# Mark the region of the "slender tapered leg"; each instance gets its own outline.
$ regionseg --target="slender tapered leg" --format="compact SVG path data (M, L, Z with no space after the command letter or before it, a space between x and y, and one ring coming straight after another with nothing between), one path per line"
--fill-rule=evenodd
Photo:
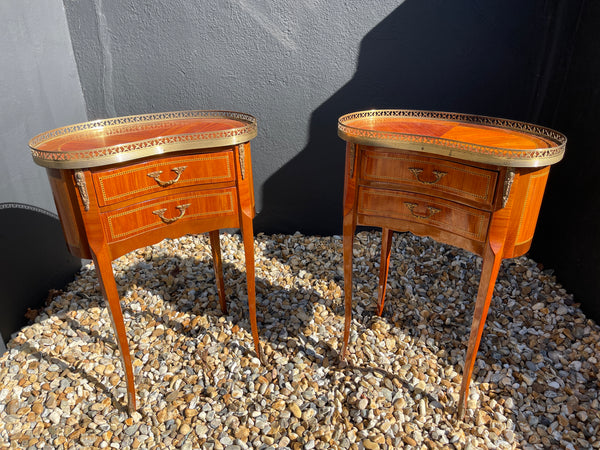
M108 309L116 339L121 356L121 360L125 374L128 397L128 408L130 413L136 410L136 396L131 357L121 308L120 301L109 254L107 249L104 248L97 252L92 250L92 256L103 293L108 305Z
M240 219L240 226L242 234L245 256L249 313L251 328L256 354L260 361L264 364L264 361L260 344L258 330L256 315L255 263L254 256L254 247L253 218L255 214L254 205L254 196L252 186L252 174L250 156L250 143L239 145L236 149L237 160L239 165L238 168L241 174L241 181L239 185Z
M471 329L465 361L459 398L458 415L462 418L469 393L469 387L476 357L493 293L496 280L502 260L501 252L499 248L486 244L483 259L481 277L476 301L474 311Z
M341 359L345 359L349 341L350 330L352 315L352 279L353 257L353 247L355 228L353 215L349 214L344 217L343 232L343 259L344 279L345 319L343 341L341 353Z
M217 286L220 305L221 310L223 314L227 314L227 308L223 275L222 261L221 254L219 234L219 230L215 230L209 232L215 277Z
M345 357L348 349L350 330L352 315L352 280L353 258L353 245L356 226L356 219L355 210L357 191L357 171L355 167L356 159L356 146L348 142L346 145L346 155L344 188L343 229L343 257L345 317L343 343L340 355L342 361Z
M249 315L251 326L251 330L254 342L255 350L258 358L264 363L259 338L256 314L256 300L255 277L254 248L252 218L242 213L242 230L245 258L248 297Z
M382 237L381 256L379 276L378 302L377 315L382 316L386 293L388 275L389 269L391 249L393 237L393 231L387 228L382 228Z

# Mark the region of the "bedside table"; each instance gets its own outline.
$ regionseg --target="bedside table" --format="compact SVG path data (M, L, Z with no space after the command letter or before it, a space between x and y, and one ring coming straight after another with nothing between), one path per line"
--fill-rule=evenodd
M502 258L518 257L529 250L534 232L550 166L563 158L566 137L550 129L521 122L463 114L402 110L373 110L347 114L338 119L338 135L347 142L346 149L343 226L344 285L345 289L345 321L342 357L347 353L352 309L352 249L356 225L382 227L382 242L377 311L380 316L384 307L393 231L409 231L420 236L429 236L440 242L463 248L484 258L466 356L459 399L458 414L463 415L476 356Z
M219 228L241 228L246 262L249 314L256 355L262 360L256 319L253 229L252 220L255 214L250 149L250 140L257 135L256 118L243 113L220 111L183 111L123 117L89 122L52 130L34 137L29 143L34 161L46 169L69 251L78 257L93 259L103 293L107 303L121 356L127 386L129 411L136 410L134 379L125 327L111 261L135 249L154 244L166 238L176 238L186 234L209 233L221 311L227 312L219 240Z

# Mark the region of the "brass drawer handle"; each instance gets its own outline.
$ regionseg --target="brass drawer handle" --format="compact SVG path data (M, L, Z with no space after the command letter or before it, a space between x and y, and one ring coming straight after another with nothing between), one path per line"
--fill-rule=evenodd
M175 178L167 181L163 181L159 179L159 178L163 171L158 171L152 172L147 174L147 176L153 178L160 187L166 187L176 183L180 178L180 177L183 172L188 166L182 166L178 167L175 167L171 169L176 174Z
M180 212L179 216L171 218L166 218L165 215L167 209L165 208L153 211L151 212L154 214L158 216L165 224L169 224L175 222L180 219L185 215L186 209L192 204L184 204L182 205L175 206Z
M410 211L412 215L413 216L420 219L428 219L432 217L434 215L440 212L441 212L441 210L437 208L429 206L427 207L428 213L427 215L422 215L418 214L414 211L418 206L419 205L415 203L405 202L405 204Z
M428 185L432 185L437 183L448 173L446 172L434 170L433 173L435 177L434 181L430 181L422 180L420 177L423 171L423 169L419 168L409 168L409 171L414 175L418 182L422 184Z

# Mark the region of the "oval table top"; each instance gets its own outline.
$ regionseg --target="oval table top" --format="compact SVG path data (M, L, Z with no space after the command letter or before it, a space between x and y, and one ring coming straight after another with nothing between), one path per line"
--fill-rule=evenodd
M424 152L453 157L464 160L510 167L540 167L556 163L563 157L567 140L565 136L551 129L527 123L491 117L455 113L409 110L372 110L351 113L340 117L338 123L338 135L346 141L358 144Z
M55 129L40 134L31 139L29 143L34 161L44 167L64 169L95 167L143 158L149 156L177 151L226 146L247 142L257 135L257 121L252 115L229 111L209 111L195 110L127 116L92 121Z

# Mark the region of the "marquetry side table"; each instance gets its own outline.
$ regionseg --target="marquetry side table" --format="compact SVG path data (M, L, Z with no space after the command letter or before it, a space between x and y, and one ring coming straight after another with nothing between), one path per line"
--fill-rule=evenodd
M464 367L458 407L459 416L463 415L475 360L499 269L502 259L520 256L529 250L534 232L550 166L563 158L566 142L565 136L550 129L525 123L494 118L452 113L403 110L371 110L342 115L338 123L338 134L346 142L346 153L343 222L344 285L345 289L345 326L341 357L345 357L348 346L352 304L352 249L356 225L382 227L382 244L378 294L378 315L383 313L393 231L407 231L468 250L484 258Z
M185 234L209 232L213 261L221 310L227 312L219 240L219 228L241 228L246 262L249 314L254 345L258 358L262 359L256 319L253 235L254 200L250 148L250 140L257 135L256 118L243 113L222 111L183 111L123 117L88 122L48 131L33 138L29 143L34 161L46 169L68 247L75 256L93 260L108 307L121 356L127 386L129 411L136 410L135 386L129 348L111 261L135 249L156 243L165 238L176 238Z

